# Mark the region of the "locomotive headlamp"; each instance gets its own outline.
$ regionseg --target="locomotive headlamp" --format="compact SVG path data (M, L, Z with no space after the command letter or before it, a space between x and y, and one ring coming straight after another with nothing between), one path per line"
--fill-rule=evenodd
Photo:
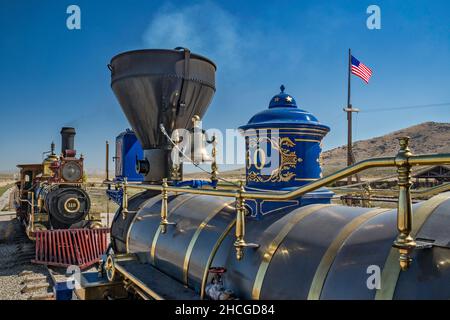
M82 176L82 169L80 165L76 162L75 161L71 161L63 164L62 171L62 178L66 181L71 182L75 182L81 180Z

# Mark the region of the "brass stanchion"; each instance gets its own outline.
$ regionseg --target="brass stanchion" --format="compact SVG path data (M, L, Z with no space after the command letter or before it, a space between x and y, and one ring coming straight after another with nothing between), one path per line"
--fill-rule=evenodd
M211 182L216 183L218 182L218 173L219 175L217 161L216 157L217 153L217 143L216 138L214 135L212 139L212 144L213 146L212 151L211 174Z
M167 225L175 225L176 223L168 221L168 193L167 189L168 187L167 178L163 178L162 189L162 195L161 216L161 223L160 221L161 228L161 232L162 234L166 233L167 229Z
M127 189L128 187L127 178L124 178L124 182L122 184L123 195L122 198L122 218L125 219L126 219L128 212L129 214L128 207L128 198Z
M33 232L34 232L35 215L34 204L34 192L28 192L28 195L29 193L31 199L30 200L30 205L31 215L30 219L31 221L31 226L30 231Z
M399 192L397 218L397 228L399 233L395 241L393 247L398 248L400 256L399 259L400 266L402 270L408 270L412 260L409 253L416 247L416 243L411 235L412 225L412 207L410 190L411 184L411 166L408 161L412 154L409 148L409 137L399 137L400 149L395 158L395 162L397 167Z
M247 247L257 248L260 246L254 243L247 243L244 238L245 236L245 217L246 213L245 204L245 200L242 195L245 191L244 186L242 180L240 183L240 188L237 195L236 200L236 222L235 233L236 239L234 244L236 251L236 256L237 260L241 260L244 255L244 248Z

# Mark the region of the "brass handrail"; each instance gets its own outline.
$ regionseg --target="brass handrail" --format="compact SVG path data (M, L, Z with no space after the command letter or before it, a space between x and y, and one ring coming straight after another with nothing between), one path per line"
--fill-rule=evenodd
M306 193L310 192L351 175L370 168L381 167L395 167L395 157L386 157L382 158L376 158L364 160L348 167L340 170L328 176L321 178L306 185L289 192L284 193L258 192L249 192L247 191L242 193L242 198L247 199L283 200L287 200L296 198ZM200 195L204 195L230 197L238 198L239 191L222 190L218 189L195 189L187 187L182 187L168 186L164 189L168 192L183 193L188 193ZM134 189L158 191L163 192L163 185L149 185L127 184L127 189ZM123 183L109 182L105 181L104 184L116 184L118 188L122 188ZM448 161L450 164L450 154L448 154Z
M398 235L393 246L399 250L400 256L399 260L402 271L409 267L411 261L410 254L412 250L416 248L416 244L410 235L412 227L411 184L411 166L424 166L444 164L450 164L450 153L443 154L413 155L409 148L409 137L399 137L400 149L396 157L383 157L364 160L289 192L284 193L264 192L250 192L241 187L237 190L203 189L195 189L187 187L181 187L169 186L166 182L161 185L139 185L113 182L105 181L104 184L115 184L124 191L122 209L126 213L128 212L127 189L134 189L160 191L166 198L168 192L227 197L232 197L236 199L236 222L236 240L234 244L236 251L236 255L239 260L243 257L243 247L257 247L257 244L247 244L244 239L245 231L244 212L243 203L247 199L276 200L280 201L294 199L334 182L368 169L386 167L396 167L398 175L399 197L397 212L397 223ZM167 203L163 203L161 213L161 226L165 227L170 224L167 220Z
M442 192L450 190L450 183L443 183L443 184L424 189L418 190L411 190L412 197L425 197L435 195ZM370 189L370 195L389 196L394 196L398 195L398 190L386 189ZM338 187L333 187L328 190L338 193L360 193L366 190L360 188Z
M395 167L399 165L396 162L396 157L382 157L364 160L342 169L332 174L312 182L306 185L289 192L284 193L258 192L246 192L241 195L245 199L286 200L290 200L347 177L368 169L386 167ZM239 192L235 191L215 189L195 189L187 187L182 187L168 186L165 191L179 193L188 193L200 195L231 197L237 198ZM450 164L450 153L445 154L413 155L408 160L408 164L416 166L422 166L444 164ZM158 191L162 192L163 188L162 185L148 185L128 184L127 189L134 189ZM118 187L121 187L122 183L110 182L105 181L104 184L117 184Z

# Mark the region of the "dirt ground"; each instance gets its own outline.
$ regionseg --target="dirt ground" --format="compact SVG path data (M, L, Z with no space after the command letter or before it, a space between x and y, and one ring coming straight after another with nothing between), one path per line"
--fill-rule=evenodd
M44 284L47 283L49 274L46 266L31 264L31 260L34 256L34 243L28 239L19 222L15 219L10 219L16 215L9 215L2 214L0 217L0 300L27 300L33 297L48 295L51 288L45 287L31 291L21 292L29 282L30 279L43 278L38 283Z

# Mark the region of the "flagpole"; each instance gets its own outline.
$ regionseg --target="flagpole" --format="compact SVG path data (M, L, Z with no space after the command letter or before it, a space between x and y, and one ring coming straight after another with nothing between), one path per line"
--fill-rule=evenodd
M351 50L349 47L348 56L348 90L347 107L346 112L347 110L348 130L347 152L347 166L348 166L352 165L353 161L352 160L352 115L351 94ZM352 176L347 177L347 183L348 185L352 184Z

